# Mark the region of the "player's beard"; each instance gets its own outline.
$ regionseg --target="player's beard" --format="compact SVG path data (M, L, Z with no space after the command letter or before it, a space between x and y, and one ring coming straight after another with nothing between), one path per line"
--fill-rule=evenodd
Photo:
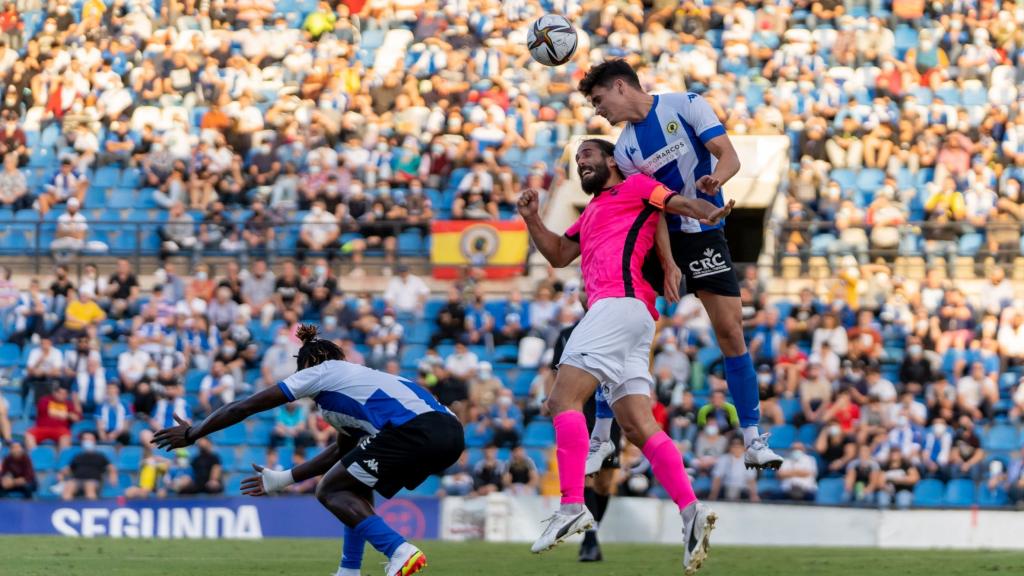
M607 165L603 164L592 166L587 166L593 171L587 176L580 176L582 189L589 195L593 195L602 191L605 187L611 175Z

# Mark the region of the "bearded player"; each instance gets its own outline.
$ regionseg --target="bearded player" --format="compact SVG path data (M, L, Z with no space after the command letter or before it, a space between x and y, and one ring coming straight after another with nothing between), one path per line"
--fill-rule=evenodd
M709 535L716 518L708 507L697 501L677 447L655 421L651 410L649 356L657 315L655 307L656 292L642 274L643 261L654 245L660 210L693 217L711 226L730 212L732 203L719 208L702 199L686 198L638 173L625 180L615 165L612 143L597 138L583 142L575 155L583 189L594 196L577 221L561 237L548 229L538 215L538 196L535 190L523 190L517 206L539 251L554 267L565 267L582 255L581 267L590 307L567 341L547 405L553 417L562 503L532 547L534 553L546 551L574 534L593 528L594 517L584 506L585 467L590 443L583 406L599 385L628 441L640 447L652 467L655 477L676 504L683 519L684 566L688 575L697 571L706 557Z
M623 175L646 174L685 198L705 200L717 206L725 206L721 187L739 171L740 161L725 130L707 101L694 93L649 94L644 91L634 70L624 60L609 60L592 68L579 84L579 91L589 98L597 113L613 124L627 122L615 146L614 159ZM744 461L748 468L779 468L784 460L767 445L768 435L759 432L760 409L757 376L744 339L739 286L724 233L724 221L708 224L686 215L664 214L657 240L660 255L672 253L674 262L662 260L666 275L666 295L679 289L680 273L685 276L686 291L697 294L708 313L724 357L727 384L738 412L746 449Z

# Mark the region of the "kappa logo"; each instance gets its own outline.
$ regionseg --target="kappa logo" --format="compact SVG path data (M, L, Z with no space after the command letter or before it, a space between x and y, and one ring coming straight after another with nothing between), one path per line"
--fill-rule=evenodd
M627 150L629 156L631 156L635 155L638 151L639 150L635 147L629 147Z
M378 473L378 463L376 459L371 459L364 461L364 466L370 471L374 473Z
M700 278L730 271L731 267L727 264L722 254L712 248L707 248L703 253L703 258L690 262L689 267L693 278Z

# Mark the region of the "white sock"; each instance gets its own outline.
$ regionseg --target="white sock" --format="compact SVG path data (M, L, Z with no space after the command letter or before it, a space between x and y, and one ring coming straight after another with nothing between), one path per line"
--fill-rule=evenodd
M565 515L575 514L579 514L583 509L583 503L574 503L572 504L561 504L559 512Z
M339 568L335 576L361 576L360 570L356 569L345 568L339 567Z
M591 437L593 439L598 439L603 442L610 441L611 428L613 420L612 418L596 418Z
M749 446L753 440L759 438L760 434L759 431L758 426L749 426L742 429L743 433L744 441L745 446Z

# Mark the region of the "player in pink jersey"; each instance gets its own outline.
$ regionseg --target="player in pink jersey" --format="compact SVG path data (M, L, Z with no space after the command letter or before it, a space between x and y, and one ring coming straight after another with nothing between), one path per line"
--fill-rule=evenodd
M554 267L565 267L582 254L582 272L589 299L589 309L566 343L556 381L547 403L554 422L562 503L531 550L540 553L593 525L593 516L584 506L585 463L590 443L582 407L599 385L626 437L644 451L656 477L679 508L683 518L684 566L688 575L699 569L707 554L708 538L716 516L696 499L677 448L652 417L650 395L649 353L657 317L654 288L644 279L641 268L648 253L653 249L660 211L688 216L712 226L731 212L732 202L720 208L702 199L682 197L642 173L624 179L613 158L613 143L593 138L580 145L576 157L583 190L594 196L577 221L561 237L548 229L539 218L536 191L523 190L517 205L539 250Z

